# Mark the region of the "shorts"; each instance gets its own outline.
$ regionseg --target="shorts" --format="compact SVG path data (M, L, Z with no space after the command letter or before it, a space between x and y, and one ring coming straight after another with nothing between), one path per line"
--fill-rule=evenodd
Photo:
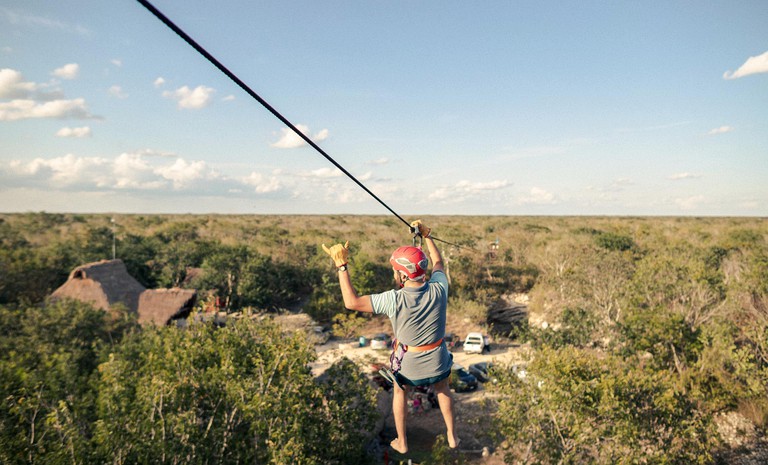
M439 375L432 377L423 379L415 380L411 380L407 378L398 372L395 375L400 384L414 386L425 386L434 384L443 380L447 378L450 375L451 371L450 369L445 372Z

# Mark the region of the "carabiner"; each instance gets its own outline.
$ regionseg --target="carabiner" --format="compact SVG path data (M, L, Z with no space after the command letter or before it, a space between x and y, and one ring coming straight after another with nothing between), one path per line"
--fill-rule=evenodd
M422 241L423 239L420 233L418 228L411 226L410 227L410 231L413 235L412 240L412 244L415 248L417 246L416 242L417 236L419 239L418 247L422 249Z

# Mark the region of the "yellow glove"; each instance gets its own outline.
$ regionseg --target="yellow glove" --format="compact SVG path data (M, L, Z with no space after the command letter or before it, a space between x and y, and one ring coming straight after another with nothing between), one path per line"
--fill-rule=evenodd
M411 227L415 229L413 230L418 230L419 234L424 238L429 237L429 236L431 232L431 228L428 227L424 224L423 224L421 220L416 220L411 223Z
M348 259L349 251L348 247L349 245L349 240L343 245L339 244L333 245L330 249L324 244L322 244L323 250L333 259L335 266L339 267L348 263Z

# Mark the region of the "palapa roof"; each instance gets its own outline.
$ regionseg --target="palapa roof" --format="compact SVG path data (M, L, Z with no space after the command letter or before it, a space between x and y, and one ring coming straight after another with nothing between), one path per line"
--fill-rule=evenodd
M129 274L122 260L104 260L79 266L74 269L70 274L67 282L53 292L51 298L69 298L93 304L97 308L110 312L115 304L121 303L134 313L138 312L140 294L146 290L143 286Z
M141 293L139 300L139 316L138 320L140 324L144 325L148 323L153 323L160 326L168 324L170 321L187 317L191 311L195 303L197 295L196 290L174 288L172 289L165 289L147 290Z
M125 265L119 258L115 260L104 260L79 266L70 273L68 280L51 295L52 299L69 298L89 303L108 312L113 312L115 305L122 304L131 312L137 314L139 323L165 325L175 319L187 317L194 305L197 295L196 290L184 289L160 289L148 290L129 274Z

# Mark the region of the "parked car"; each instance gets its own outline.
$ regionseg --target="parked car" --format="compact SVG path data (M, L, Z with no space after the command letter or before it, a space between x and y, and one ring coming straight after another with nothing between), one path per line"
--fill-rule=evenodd
M491 378L490 373L493 366L492 362L479 362L469 366L468 371L477 378L477 380L483 383L490 381L496 382L496 378Z
M460 341L460 338L456 337L454 334L450 333L446 333L443 338L449 351L453 351L456 348Z
M478 332L473 332L468 334L464 342L463 348L465 353L482 353L486 351L490 352L490 342L487 337Z
M449 386L456 392L460 392L471 391L477 389L478 383L476 378L464 368L461 365L455 364L452 367L449 379Z
M388 334L384 333L377 333L371 340L370 345L372 349L381 350L385 350L389 348L392 342L391 338Z

